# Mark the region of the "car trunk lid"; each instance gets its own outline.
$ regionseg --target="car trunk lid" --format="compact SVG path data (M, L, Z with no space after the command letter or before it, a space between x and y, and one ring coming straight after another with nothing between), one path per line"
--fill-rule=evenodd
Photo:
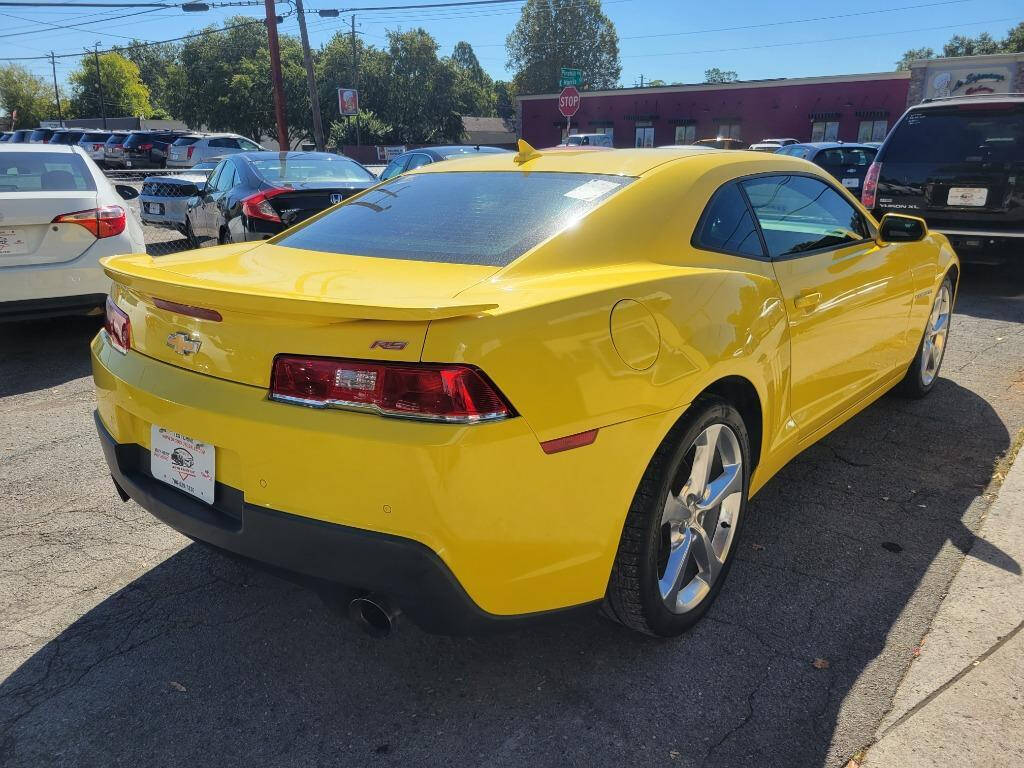
M285 191L272 195L268 200L281 219L285 227L290 227L331 206L371 186L375 181L355 182L331 183L313 182L289 184Z
M267 388L274 357L282 353L363 359L418 361L430 320L482 313L497 305L456 300L457 293L493 274L497 268L455 264L442 264L302 251L264 243L222 246L156 260L144 254L104 259L105 272L114 280L118 304L130 315L133 350L170 364L220 378ZM209 319L210 312L216 313L221 319Z
M0 268L65 262L78 258L96 242L95 236L84 227L73 223L52 224L54 219L65 214L97 208L97 193L91 190L78 192L60 191L4 192L0 183Z

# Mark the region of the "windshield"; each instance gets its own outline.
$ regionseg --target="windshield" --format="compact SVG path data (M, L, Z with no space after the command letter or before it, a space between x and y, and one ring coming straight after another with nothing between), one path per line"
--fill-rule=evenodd
M923 109L912 112L896 126L885 151L884 162L1019 162L1024 160L1024 105L964 105L949 109Z
M88 191L95 190L94 181L83 159L76 154L69 152L6 152L0 153L0 193L7 192L19 193L45 191Z
M346 158L334 155L310 156L299 155L282 160L278 157L270 158L256 158L251 160L252 166L264 180L274 183L305 182L358 182L375 180L374 176L360 165Z
M537 244L569 226L632 181L632 177L574 173L448 172L401 176L358 197L310 223L286 233L276 244L287 247L374 257L493 266L505 266Z

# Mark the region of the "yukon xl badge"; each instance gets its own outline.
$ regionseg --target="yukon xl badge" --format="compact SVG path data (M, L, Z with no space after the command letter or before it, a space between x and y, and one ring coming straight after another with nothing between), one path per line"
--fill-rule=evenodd
M201 341L190 337L187 333L181 332L173 332L167 338L166 345L179 355L187 356L198 352L201 346Z

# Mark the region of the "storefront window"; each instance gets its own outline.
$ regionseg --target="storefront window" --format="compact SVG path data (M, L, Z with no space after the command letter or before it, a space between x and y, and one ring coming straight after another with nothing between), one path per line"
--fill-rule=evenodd
M829 141L838 141L839 121L815 121L812 125L811 142Z
M737 122L724 122L719 124L719 126L716 138L724 138L741 139L741 125Z
M693 123L688 125L679 125L675 126L675 132L674 143L678 145L683 144L693 144L696 140L696 127Z
M885 138L888 128L888 120L865 120L860 122L858 132L858 141L862 142L871 141L881 141Z
M654 127L648 122L646 123L637 123L635 131L635 147L654 147Z

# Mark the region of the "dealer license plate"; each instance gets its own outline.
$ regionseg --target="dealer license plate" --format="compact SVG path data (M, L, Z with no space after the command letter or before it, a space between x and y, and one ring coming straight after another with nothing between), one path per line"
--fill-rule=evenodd
M947 205L964 206L984 206L987 200L988 189L984 188L971 188L951 187L948 192Z
M860 180L856 176L851 178L843 178L842 181L843 186L849 188L857 188L860 184Z
M0 229L0 255L18 255L25 254L28 250L28 246L23 237L18 234L18 230L14 229Z
M214 446L153 425L151 429L151 472L154 477L209 504L214 503L215 467L215 450Z

